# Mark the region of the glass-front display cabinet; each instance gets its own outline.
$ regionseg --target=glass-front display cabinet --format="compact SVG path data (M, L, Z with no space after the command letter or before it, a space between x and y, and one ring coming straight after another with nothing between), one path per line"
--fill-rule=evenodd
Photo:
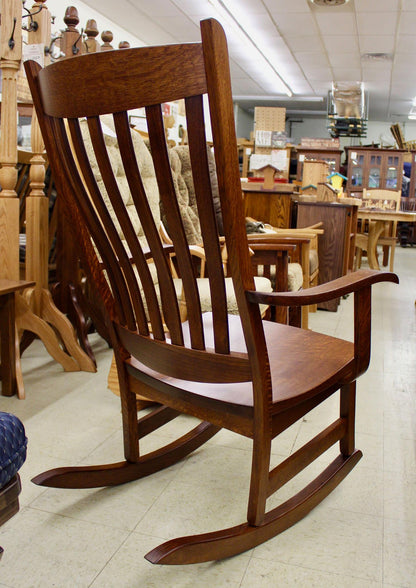
M361 197L363 189L378 189L401 190L402 185L403 167L403 158L404 150L390 149L382 149L369 147L351 146L345 148L347 156L348 169L347 174L347 191L349 196Z

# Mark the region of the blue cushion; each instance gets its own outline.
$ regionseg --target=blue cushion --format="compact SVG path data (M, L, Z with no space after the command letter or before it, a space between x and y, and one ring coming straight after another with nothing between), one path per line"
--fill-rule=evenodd
M6 485L16 474L23 464L26 458L27 439L25 435L25 430L21 421L14 415L8 413L0 412L0 488Z

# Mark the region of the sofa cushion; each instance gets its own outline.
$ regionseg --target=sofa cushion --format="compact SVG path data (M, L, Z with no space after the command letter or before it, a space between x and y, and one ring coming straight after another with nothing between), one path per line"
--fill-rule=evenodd
M24 427L21 421L14 415L0 411L0 488L6 485L16 474L23 464L26 458L27 440Z
M202 313L209 312L212 310L211 303L210 286L208 278L198 278L197 281ZM232 278L228 277L225 279L225 283L227 303L227 310L229 314L239 314L236 297L235 296ZM269 293L273 291L271 283L268 278L261 276L256 276L254 279L256 291ZM179 278L174 280L176 293L178 298L182 298L182 282ZM262 316L269 306L266 305L260 305L260 311Z

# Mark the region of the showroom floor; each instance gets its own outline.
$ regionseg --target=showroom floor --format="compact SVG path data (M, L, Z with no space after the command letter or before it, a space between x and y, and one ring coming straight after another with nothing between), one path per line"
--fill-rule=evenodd
M215 587L240 588L301 587L372 588L386 586L414 587L416 575L416 319L416 248L397 249L395 267L402 284L379 284L374 287L372 361L368 372L359 380L357 408L357 445L365 455L347 479L314 511L289 530L253 550L224 561L188 566L153 566L144 559L144 554L167 538L213 530L243 522L245 515L250 463L250 441L223 430L201 449L175 466L149 478L108 489L66 490L40 488L29 481L34 475L52 467L81 463L103 463L123 460L119 399L105 387L112 353L98 336L91 337L98 362L98 373L66 373L52 360L40 342L35 342L22 356L26 399L0 397L0 410L13 412L23 420L29 441L27 461L22 469L21 511L0 528L0 543L5 550L0 565L0 587L17 588L86 588ZM302 442L313 435L324 419L337 415L337 396L305 417L274 442L273 462L291 453ZM341 337L351 337L353 296L342 301L337 313L319 311L311 316L311 328ZM155 434L156 442L166 442L193 419L183 417ZM298 477L303 478L321 464L316 463ZM145 439L145 450L154 448L154 441Z

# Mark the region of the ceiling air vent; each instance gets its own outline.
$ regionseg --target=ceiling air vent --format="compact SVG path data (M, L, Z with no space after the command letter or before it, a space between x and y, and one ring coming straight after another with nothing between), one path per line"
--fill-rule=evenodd
M373 52L369 52L361 55L361 59L369 61L374 61L381 62L388 61L392 60L393 56L389 53Z
M349 0L311 0L312 3L318 6L325 6L323 7L332 6L337 6L346 4Z

